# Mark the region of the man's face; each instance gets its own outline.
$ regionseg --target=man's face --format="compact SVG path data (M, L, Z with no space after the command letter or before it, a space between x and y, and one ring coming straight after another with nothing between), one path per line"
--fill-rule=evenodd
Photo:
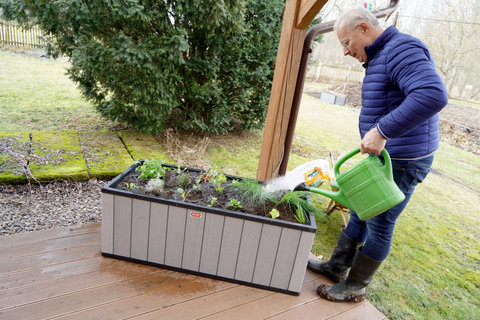
M367 56L365 52L365 47L371 45L372 42L368 36L370 28L366 23L362 22L356 26L353 30L348 30L347 24L343 23L337 28L337 36L343 48L344 55L349 55L357 59L361 63L367 62Z

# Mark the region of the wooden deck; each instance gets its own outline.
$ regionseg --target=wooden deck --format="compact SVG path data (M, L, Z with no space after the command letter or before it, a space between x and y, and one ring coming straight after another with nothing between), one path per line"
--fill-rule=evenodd
M353 303L333 303L319 298L315 291L318 284L328 282L325 278L309 272L305 276L302 292L299 297L186 274L103 257L100 254L100 224L91 224L80 227L55 229L0 237L0 319L83 319L229 319L362 319L386 319L386 317L368 302Z

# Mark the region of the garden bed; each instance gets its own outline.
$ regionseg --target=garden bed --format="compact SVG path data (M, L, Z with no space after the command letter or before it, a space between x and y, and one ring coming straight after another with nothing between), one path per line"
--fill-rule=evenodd
M287 212L291 204L263 201L256 205L246 195L259 196L249 190L242 193L232 185L251 180L220 174L215 170L203 171L166 165L161 166L166 169L162 177L163 186L153 192L148 181L140 178L138 168L146 163L142 162L135 164L102 188L102 255L182 271L292 294L299 294L316 229L315 221L311 212L305 212L305 223L300 223L294 218L299 212ZM277 209L280 216L274 219L270 215L273 209ZM183 179L183 186L178 184Z

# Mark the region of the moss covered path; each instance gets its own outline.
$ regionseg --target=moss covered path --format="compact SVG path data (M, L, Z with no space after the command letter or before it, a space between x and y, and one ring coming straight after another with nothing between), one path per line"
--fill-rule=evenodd
M106 179L116 176L130 166L134 160L155 158L170 159L164 151L164 147L150 135L142 134L135 131L106 131L98 132L67 130L60 131L22 131L18 132L0 131L0 183L26 183L28 179L36 179L43 182L55 180L66 180L71 179L80 181L92 178Z

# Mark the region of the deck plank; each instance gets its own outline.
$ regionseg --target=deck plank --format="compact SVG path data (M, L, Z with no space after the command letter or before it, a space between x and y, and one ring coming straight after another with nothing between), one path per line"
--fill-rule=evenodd
M69 248L52 252L48 252L27 256L1 261L0 268L0 274L15 272L19 270L24 270L41 266L45 266L63 263L83 259L100 255L99 246L94 244L94 246L86 244L82 246Z
M384 315L367 301L360 303L335 303L319 299L315 289L321 283L330 283L326 279L307 270L301 294L294 296L241 285L133 263L101 256L100 224L91 224L78 227L54 229L0 237L0 319L134 319L138 320L153 319L320 319L342 320L351 319L387 319Z
M76 276L80 274L97 271L105 269L114 268L115 266L128 263L120 260L106 259L98 255L98 256L47 266L42 266L35 268L24 270L20 270L6 274L0 276L0 290L17 288L19 287L46 282L57 279L61 279Z
M94 232L96 233L91 233L79 234L74 236L38 241L29 243L13 244L6 246L0 247L0 264L3 259L11 259L41 253L51 252L89 244L97 244L100 237L100 233Z
M229 309L211 315L201 319L233 319L264 319L275 315L286 310L299 306L311 301L318 300L319 298L315 291L316 287L321 283L326 283L323 278L319 277L303 284L301 294L295 297L279 294L268 295L263 298L254 300L243 304L237 305Z
M44 300L4 310L0 314L0 318L5 320L12 319L49 319L70 313L73 310L81 310L93 307L99 305L121 300L143 293L147 293L162 288L172 288L179 285L184 282L189 278L192 280L193 276L184 275L180 275L176 272L165 270L158 270L157 272L147 275L111 284L104 285L97 288L93 288L79 292L75 292Z
M7 246L14 244L18 245L22 243L35 242L45 240L67 237L80 234L91 233L96 233L100 231L101 225L97 223L88 224L70 227L56 228L37 231L30 232L26 232L17 234L1 236L0 243L0 247Z
M55 279L47 282L35 283L29 286L24 286L0 292L0 310L36 302L43 300L55 298L67 294L78 292L127 280L142 276L151 275L155 273L161 272L158 268L143 266L138 266L131 263L124 262L123 264L116 264L115 268L103 269L64 278Z

